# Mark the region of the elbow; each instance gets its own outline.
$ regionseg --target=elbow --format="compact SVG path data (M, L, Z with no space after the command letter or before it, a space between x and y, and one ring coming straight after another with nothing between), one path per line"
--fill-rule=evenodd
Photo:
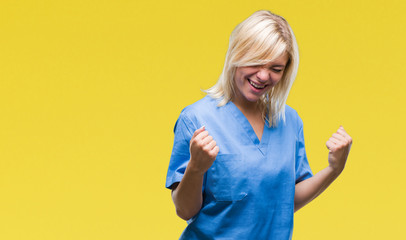
M179 198L179 195L178 188L175 187L172 192L172 199L174 203L176 211L176 214L182 219L186 221L192 218L193 217L200 211L201 205L202 200L198 201L189 201L190 199L186 200L183 196L183 199L181 194Z
M186 221L190 219L194 216L195 216L196 213L195 213L191 211L187 211L177 208L176 209L176 214L182 219Z
M294 213L295 213L304 206L298 206L296 203L294 206Z

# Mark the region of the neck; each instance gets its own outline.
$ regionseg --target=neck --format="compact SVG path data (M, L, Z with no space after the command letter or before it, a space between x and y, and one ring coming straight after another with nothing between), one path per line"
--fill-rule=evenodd
M235 98L231 100L240 110L242 112L245 114L252 115L256 115L261 114L262 116L262 110L261 112L260 104L257 102L239 101Z

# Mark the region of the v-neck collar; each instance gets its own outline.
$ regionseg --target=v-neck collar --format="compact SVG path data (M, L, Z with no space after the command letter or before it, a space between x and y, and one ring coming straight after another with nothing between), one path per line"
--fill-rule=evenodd
M228 106L228 110L229 110L231 114L239 124L244 130L244 131L251 140L252 141L254 145L256 145L263 155L264 154L265 154L266 147L268 143L269 139L268 135L269 131L269 124L265 120L262 136L260 141L254 130L252 126L246 117L238 107L231 101L229 101L226 106Z

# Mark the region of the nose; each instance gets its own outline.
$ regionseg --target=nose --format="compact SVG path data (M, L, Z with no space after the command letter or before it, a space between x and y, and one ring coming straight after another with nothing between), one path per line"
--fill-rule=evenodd
M264 67L261 67L258 71L256 75L257 75L258 80L262 81L264 82L269 80L270 78L270 70Z

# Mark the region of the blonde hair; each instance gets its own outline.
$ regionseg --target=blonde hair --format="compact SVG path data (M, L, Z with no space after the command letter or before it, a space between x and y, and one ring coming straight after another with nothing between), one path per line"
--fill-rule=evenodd
M296 40L292 30L286 20L282 17L265 10L261 10L256 12L238 25L233 31L230 37L228 49L222 74L215 85L205 92L210 96L220 100L218 106L222 106L231 101L235 94L234 77L236 68L244 66L263 65L270 62L286 53L288 54L289 58L283 77L276 85L263 95L258 103L265 121L268 121L269 126L276 126L281 118L285 122L285 105L291 87L296 77L299 61L298 48Z

